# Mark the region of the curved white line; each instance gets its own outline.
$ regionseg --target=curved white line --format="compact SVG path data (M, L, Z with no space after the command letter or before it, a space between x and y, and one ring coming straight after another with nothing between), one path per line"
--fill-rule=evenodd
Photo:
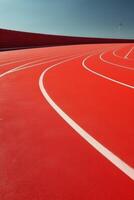
M127 84L119 81L111 78L107 76L101 74L92 70L87 66L85 65L85 61L92 56L89 56L85 58L82 63L83 67L87 70L96 75L100 77L108 80L123 86L128 87L126 88L134 89L134 86L130 85Z
M55 61L63 59L68 58L75 56L76 56L76 54L74 55L64 57L66 56L60 56L60 58L58 57L59 58L55 57L51 57L51 60L49 60L45 58L37 60L24 64L11 69L1 74L0 73L0 78L1 78L8 74L19 71L25 69L37 66L43 64L44 64ZM93 54L95 51L96 50L91 50L93 51L90 51L90 53L92 52ZM44 62L40 62L40 63L37 61L43 61L41 60L46 60ZM85 54L88 54L89 52L87 53ZM52 59L53 58L55 59ZM37 62L39 63L36 63ZM34 64L35 63L37 64ZM30 65L31 64L33 65Z
M88 133L81 127L68 115L57 105L49 95L46 90L43 82L46 75L48 71L55 67L64 63L75 59L79 57L75 57L73 58L64 60L53 65L44 70L40 76L39 81L39 87L41 91L42 94L46 100L52 107L61 117L61 118L65 120L65 122L69 124L75 131L91 145L101 154L106 158L130 178L133 180L134 180L134 169L127 164L114 154L105 147L100 143L96 140Z
M72 56L68 56L64 57L66 56L63 57L61 56L57 58L52 57L51 60L49 57L50 60L47 59L43 62L39 62L35 64L34 63L38 61L39 60L37 60L33 62L27 63L23 65L16 67L1 74L0 73L0 78L4 77L4 76L9 74L12 73L17 72L22 70L27 69L40 65L50 63L56 61L58 61L62 59L69 58L71 57L71 59L74 55L70 55ZM33 65L28 65L31 64ZM43 58L42 60L44 60ZM76 53L75 55L76 56ZM52 59L53 58L55 59Z
M62 58L62 56L58 57L53 59L47 60L43 62L38 62L40 63L33 64L29 66L23 67L20 66L20 67L16 69L16 68L11 71L14 72L26 69L29 68L27 69L40 65L45 64L56 61L66 58L69 58L68 57L68 56L66 57L65 56ZM69 57L71 57L73 56L69 56Z
M85 61L92 56L89 56L85 58L82 63L83 67L87 70L96 75L101 77L102 78L106 79L113 82L126 87L132 89L134 89L134 86L130 85L127 84L119 81L111 78L107 76L106 76L94 71L87 66L85 65Z
M33 60L32 56L31 58L27 58L27 59L21 59L21 60L18 60L18 59L17 60L14 60L10 62L6 62L6 63L0 64L0 67L6 66L11 64L15 64L20 62L25 62L25 61ZM39 58L39 59L43 59L43 58ZM38 59L38 58L37 58ZM31 62L32 62L32 61Z
M117 54L117 51L121 49L116 49L113 51L113 55L122 59L126 59L125 58ZM134 59L130 58L127 58L127 60L133 61Z
M55 61L57 59L49 60L45 58L41 58L43 59L39 59L25 64L18 66L7 71L1 74L0 73L0 78L6 75L16 71L21 71L19 70L30 68L36 66L40 64L44 64L52 61ZM40 63L39 61L43 61L43 60L45 61ZM53 56L52 58L48 58L50 59L54 58ZM35 63L37 64L34 64ZM31 64L33 65L30 65Z
M134 70L134 68L124 66L116 63L112 63L112 62L105 60L102 56L107 52L102 52L99 57L101 61L102 61L109 64L114 65L118 67L127 69L132 70Z

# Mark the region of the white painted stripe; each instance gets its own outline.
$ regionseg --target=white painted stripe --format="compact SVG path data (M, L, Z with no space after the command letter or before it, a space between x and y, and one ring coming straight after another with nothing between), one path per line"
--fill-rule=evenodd
M67 58L65 57L61 58L63 57L59 57L57 58L51 59L44 62L40 62L35 64L33 64L29 66L24 67L20 67L16 69L16 68L12 70L12 72L16 72L22 70L27 69L40 65L45 64L56 61L60 60L64 58ZM71 57L73 56L68 56Z
M100 77L108 80L118 84L126 87L132 89L134 89L134 86L121 82L117 80L111 78L107 76L101 74L91 69L87 66L85 64L86 60L92 56L89 56L85 58L82 63L83 67L87 70L96 75Z
M55 61L63 59L68 58L75 56L76 56L76 54L74 55L68 56L64 57L66 56L61 56L57 58L58 57L51 57L51 60L48 60L47 58L47 62L45 58L41 59L27 63L16 67L9 70L1 74L0 73L0 78L4 77L4 76L9 74L15 72L25 69L26 69L37 66L43 64L44 64ZM91 51L90 50L90 53L92 52L92 53L96 52L96 53L98 52L99 54L100 50L97 51L93 50ZM45 61L46 62L39 62L37 61L40 61L44 60L45 59ZM89 52L87 53L85 54L88 54ZM35 63L37 62L38 62L39 63ZM55 59L52 59L53 58ZM31 64L33 65L30 65Z
M68 58L75 56L73 55L69 56L66 56L65 58L65 56L62 58L62 56L61 56L57 58L52 57L55 59L50 58L52 59L48 60L47 60L43 62L38 62L39 63L34 64L35 60L34 62L32 62L19 66L5 72L1 74L0 73L0 78L1 78L11 73L12 73L26 69L27 69L40 65L50 63L56 61L58 61L62 59ZM33 65L28 65L31 63ZM42 60L44 60L43 58ZM37 62L37 59L36 61Z
M128 57L133 50L134 48L133 46L129 51L124 57L126 59L128 59Z
M43 58L38 60L37 60L24 64L11 69L1 74L0 73L0 78L6 75L16 71L20 71L20 70L32 67L37 66L37 65L46 63L50 61L50 62L56 59L51 60L45 59L47 58ZM40 63L39 61L43 61L43 60L45 61ZM51 59L54 58L53 56ZM37 64L34 64L35 63ZM30 65L31 64L33 65Z
M6 66L11 64L15 64L21 62L29 61L29 60L33 60L33 58L26 58L28 59L23 59L19 60L21 59L17 60L19 59L15 60L1 64L0 63L0 67ZM40 58L38 59L42 59L44 58ZM32 62L33 62L34 61L32 61Z
M55 67L64 63L72 60L77 58L79 57L73 57L75 58L67 59L65 60L57 63L49 67L43 71L39 79L39 87L43 96L52 107L67 123L83 138L91 145L101 154L106 158L130 178L133 180L134 180L134 169L127 164L122 160L110 151L100 143L96 140L88 133L81 127L69 116L54 102L47 92L45 88L44 83L45 77L48 71Z
M116 57L118 57L122 59L125 59L125 58L117 54L117 51L121 49L116 49L113 51L113 55ZM132 61L131 60L133 61L134 59L130 58L128 58L126 59Z
M115 63L109 61L103 58L103 55L107 52L102 52L99 57L101 61L105 62L105 63L113 65L118 67L127 69L132 70L134 70L134 68L125 66Z

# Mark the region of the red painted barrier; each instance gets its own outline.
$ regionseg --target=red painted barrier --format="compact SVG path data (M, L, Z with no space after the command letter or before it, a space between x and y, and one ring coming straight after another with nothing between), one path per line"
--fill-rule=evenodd
M106 43L129 43L134 42L134 39L119 39L101 38L96 38L80 37L64 36L56 35L40 34L36 33L32 33L16 31L8 30L4 29L0 29L0 49L3 50L7 48L11 49L16 48L27 48L31 47L48 46L68 45L77 44L81 44Z

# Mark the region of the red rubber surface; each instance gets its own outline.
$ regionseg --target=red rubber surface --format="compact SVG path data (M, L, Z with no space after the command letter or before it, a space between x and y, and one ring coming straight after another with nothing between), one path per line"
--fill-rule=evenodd
M49 67L71 56L80 55L82 56L58 65L47 72L46 76L43 80L44 85L49 95L57 105L85 130L104 146L134 169L134 122L133 118L134 108L134 94L133 89L119 84L98 76L85 69L82 65L83 59L90 55L94 55L87 59L85 63L88 68L113 79L134 86L134 71L130 69L124 69L121 66L131 67L133 70L134 62L134 55L132 51L126 60L124 57L134 45L132 44L109 44L105 45L83 45L63 47L56 47L13 51L0 53L0 138L0 200L7 200L86 200L134 200L134 181L125 174L89 144L58 115L45 99L42 94L39 87L39 78L42 72ZM103 62L99 57L102 52L106 52L102 57L107 61L121 65L120 67L116 65ZM5 64L13 61L20 60L18 63ZM8 71L17 67L17 71ZM112 53L117 49L116 56ZM37 61L42 58L46 58L42 61ZM30 62L25 60L31 58ZM26 64L33 61L33 64ZM21 67L25 64L25 68Z

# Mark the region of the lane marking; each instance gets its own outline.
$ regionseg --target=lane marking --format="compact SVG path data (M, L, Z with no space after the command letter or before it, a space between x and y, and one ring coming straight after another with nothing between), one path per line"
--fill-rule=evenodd
M109 64L114 65L118 67L127 69L132 70L134 70L134 68L130 67L128 67L115 63L109 61L103 58L103 55L107 52L102 52L99 57L101 61L102 61Z
M38 60L27 63L11 69L1 74L0 73L0 78L4 77L4 76L9 74L15 72L25 69L26 69L37 66L43 64L44 64L55 61L69 57L76 56L76 54L74 55L64 57L66 56L60 56L60 58L58 57L59 58L52 57L51 59L53 60L48 60L48 61L35 64L33 63L40 61ZM94 50L90 50L90 51L91 54L91 52L94 53L94 52L99 53L101 50L102 52L102 49L98 50L97 51L93 49ZM39 60L44 60L46 58L42 59ZM29 67L29 64L33 64L31 65ZM86 53L86 54L90 53L88 51L88 53ZM85 52L84 54L85 56ZM55 59L52 59L53 58Z
M79 55L78 57L74 57L70 59L65 59L65 60L52 65L46 69L42 72L39 78L39 87L43 96L46 100L56 112L60 115L62 119L64 119L66 123L70 125L80 136L84 139L101 154L114 165L130 178L133 180L134 180L134 169L127 164L113 153L105 147L95 139L87 132L81 127L68 115L59 107L49 95L46 90L44 84L45 77L48 71L50 71L52 68L57 67L57 66L75 59L80 57Z
M14 68L5 72L1 74L0 73L0 78L4 77L4 76L9 74L12 73L26 69L34 67L42 64L46 64L51 62L56 61L67 58L70 57L68 58L75 56L73 55L69 56L67 56L65 57L64 55L62 59L62 56L61 56L57 58L52 59L44 61L45 62L40 62L35 64L31 63L33 64L29 66L28 63Z
M65 62L70 61L68 60L72 60L76 58L80 57L82 56L75 56L77 57L70 58L63 61L58 62L58 63L53 65L49 67L49 68L53 68L51 67L54 66L53 67ZM127 170L130 172L127 172L131 174L132 172L133 174L133 168L129 167L125 162L125 164L130 168L132 169L130 170L131 169ZM96 141L98 145L98 143L94 138L93 139L91 135L90 137L91 141L92 139L94 143ZM74 125L78 125L78 127L78 129L79 127L81 131L81 129L84 131L81 127L80 128L79 125L77 124ZM129 178L132 178L134 181L134 175L131 177ZM87 132L86 132L84 132L88 134L87 137L88 139L89 135ZM110 159L108 158L104 155L108 160ZM92 146L94 145L90 143ZM21 67L20 71L22 69L23 70ZM115 156L112 152L111 153ZM125 174L127 173L126 172L124 172ZM47 67L47 72L48 70L48 69ZM90 142L88 141L87 141L88 143ZM101 145L100 142L99 145ZM101 146L104 147L102 149L106 147ZM75 123L74 120L73 122ZM100 152L98 149L97 150ZM123 162L122 159L121 161ZM117 167L119 168L118 165ZM128 174L127 175L130 176ZM15 70L14 71L15 73ZM74 129L75 131L75 128ZM84 136L83 137L84 139Z
M122 59L126 59L125 58L117 54L117 51L122 49L116 49L113 51L113 55L116 57L118 57ZM134 59L130 58L127 58L127 60L133 61Z
M40 62L29 66L24 67L20 67L16 69L16 68L11 71L14 72L20 71L26 69L27 69L40 65L45 64L59 60L63 59L63 58L67 58L65 57L62 58L61 55L60 57L48 60L44 62ZM71 55L71 57L72 57L72 56Z
M5 63L5 62L1 64L0 63L0 67L2 67L10 64L14 64L20 62L31 60L33 59L32 56L31 58L23 59L17 58L16 60L15 58L10 60L10 61ZM45 57L38 57L40 58L36 58L38 59L42 59ZM3 53L3 52L0 52L0 54ZM33 62L32 60L31 62ZM107 48L108 48L108 47L107 46ZM45 49L46 49L46 48L45 47ZM26 48L26 50L27 50L27 49ZM5 53L6 52L4 52L4 53ZM25 56L25 55L24 54L24 56ZM27 63L26 62L26 64L27 64ZM29 64L30 64L30 63L29 62Z
M0 73L0 78L1 78L6 75L16 71L21 71L19 70L25 69L36 66L40 64L44 64L47 62L43 62L39 63L29 66L29 64L32 64L39 61L46 60L46 58L42 58L40 59L26 63L24 64L11 69L1 74ZM90 53L92 50L92 52L96 51L96 49L92 49L91 51L90 49ZM101 46L99 50L98 48L98 52L103 50L101 48ZM60 56L61 60L63 58L61 57L65 58L65 56ZM49 58L50 59L58 57L57 56ZM106 49L112 48L110 47L106 47ZM55 58L54 60L50 60L50 62L53 61L55 61ZM73 56L72 54L71 57Z
M8 62L1 64L0 63L0 67L6 66L12 64L14 64L19 62L23 62L34 59L32 57L30 58L25 59L17 60L19 59L15 60L11 61L12 62ZM40 58L39 57L39 59L40 59Z
M134 89L134 86L121 82L117 80L116 80L104 75L92 70L87 66L85 64L86 60L92 56L94 55L91 55L87 57L83 60L82 64L85 69L96 75L100 77L108 80L118 84L126 87L132 89Z
M124 57L124 59L128 59L128 57L133 50L134 48L133 46L129 51Z
M56 59L51 60L47 60L50 59L54 58L53 56L52 58L48 58L48 59L45 58L30 62L16 67L9 70L1 74L0 73L0 78L1 78L6 75L12 73L16 71L21 71L19 70L25 69L36 66L38 65L47 63L47 62L55 60ZM40 63L39 61L43 61L43 60L45 61ZM34 64L35 63L37 64ZM33 65L30 65L31 64Z

